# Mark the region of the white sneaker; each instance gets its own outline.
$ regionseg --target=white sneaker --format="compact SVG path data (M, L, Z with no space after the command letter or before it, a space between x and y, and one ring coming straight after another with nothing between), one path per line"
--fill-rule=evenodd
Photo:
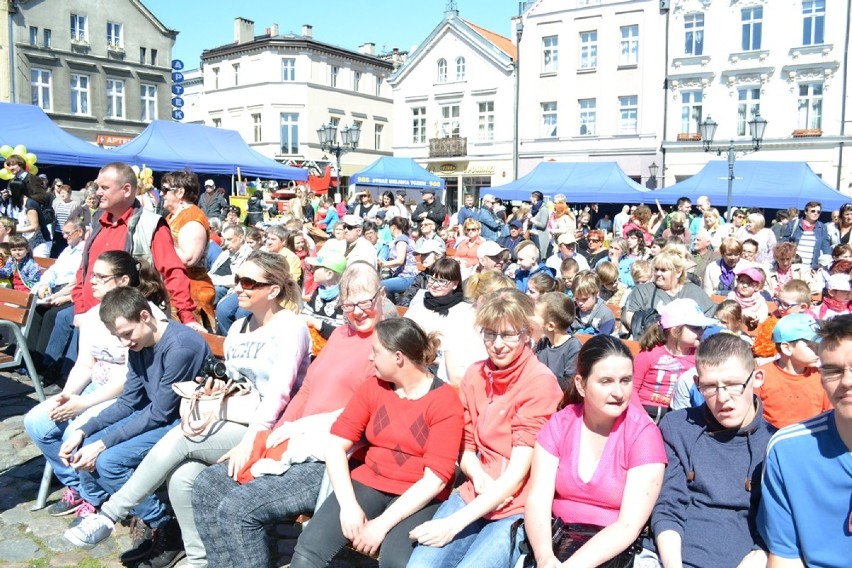
M114 522L105 515L96 513L84 517L78 525L68 529L63 536L74 545L81 548L90 549L110 536L114 528Z

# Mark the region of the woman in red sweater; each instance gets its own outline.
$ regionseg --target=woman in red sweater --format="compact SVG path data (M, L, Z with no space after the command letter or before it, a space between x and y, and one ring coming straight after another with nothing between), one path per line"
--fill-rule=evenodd
M556 377L531 351L529 330L534 313L534 301L516 289L503 289L486 296L477 313L476 324L480 328L488 359L469 366L460 387L465 423L460 467L468 480L438 510L433 519L414 528L409 535L421 545L415 548L407 567L412 568L447 566L509 568L520 555L512 545L510 529L513 522L522 516L527 493L527 482L536 436L558 404L561 394Z
M360 552L372 556L381 551L382 566L405 566L413 549L408 534L414 527L430 519L449 494L463 429L463 410L455 391L429 371L428 366L434 359L440 343L436 333L428 335L414 322L405 318L382 321L376 327L371 356L377 373L362 385L331 428L331 441L326 452L326 467L334 491L324 502L298 540L290 566L294 568L326 566L348 541ZM365 463L349 473L347 454L364 435L367 442Z

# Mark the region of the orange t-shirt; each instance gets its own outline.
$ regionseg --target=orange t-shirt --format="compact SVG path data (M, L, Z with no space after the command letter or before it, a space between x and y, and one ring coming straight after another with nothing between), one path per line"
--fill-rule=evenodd
M818 372L815 368L807 368L805 375L795 375L785 372L774 361L764 364L760 368L764 373L764 383L756 392L763 402L763 413L766 420L777 428L781 428L813 417L832 408L830 403L822 387Z

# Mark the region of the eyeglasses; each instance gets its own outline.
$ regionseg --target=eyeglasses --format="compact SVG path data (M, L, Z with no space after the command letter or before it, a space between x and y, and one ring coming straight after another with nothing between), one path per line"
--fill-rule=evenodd
M353 230L361 227L357 226L353 226L344 224L343 227L346 230Z
M381 291L381 288L370 299L352 303L347 303L339 304L343 312L350 313L354 311L356 306L362 311L366 311L372 308Z
M108 282L118 277L118 275L108 275L100 274L93 271L90 275L90 280L92 283L103 284Z
M72 235L80 230L81 229L75 229L71 231L62 231L62 236L66 238Z
M818 368L823 382L833 382L841 379L848 370L852 374L852 366L839 367L835 366L823 366Z
M777 300L776 303L779 310L784 311L788 310L798 305L800 304L795 302L793 303L786 303L780 300Z
M600 239L594 238L590 238L586 240L588 241L586 242L593 243L599 243L603 241Z
M427 284L437 287L446 287L454 283L452 281L446 279L431 276L427 276Z
M713 396L718 396L719 392L723 391L733 398L735 398L743 395L748 384L753 375L754 369L742 384L732 385L698 385L698 389L702 395L706 398Z
M808 209L807 212L810 213L821 213L821 210L819 209Z
M273 283L267 282L261 282L251 278L242 276L236 276L236 283L244 290L251 291L257 288L269 287L273 285Z
M162 185L161 186L160 191L162 195L171 191L174 191L176 188L170 186Z
M499 338L507 345L516 345L527 330L525 327L520 330L511 332L498 332L482 328L481 333L482 337L485 343L492 344Z

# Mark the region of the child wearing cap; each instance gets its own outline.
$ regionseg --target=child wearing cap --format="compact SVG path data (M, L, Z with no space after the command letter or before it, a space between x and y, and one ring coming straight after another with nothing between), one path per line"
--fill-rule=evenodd
M817 368L819 360L816 350L817 324L815 319L807 314L799 313L789 315L780 319L773 330L772 337L778 352L778 358L759 367L764 372L764 384L756 392L762 401L764 418L775 427L780 428L805 420L832 408L822 386Z
M727 294L727 299L734 300L742 307L742 315L748 329L754 330L761 323L767 319L769 315L767 302L759 292L765 280L763 273L758 267L742 267L735 270L736 280L734 289Z
M306 324L310 333L312 342L312 355L316 357L334 330L344 323L343 311L338 303L339 293L338 282L347 265L346 258L334 251L327 254L305 259L307 264L312 267L313 280L318 286L313 292L309 300L302 305L301 317Z
M754 346L751 350L755 357L761 358L765 357L774 358L778 353L772 340L772 333L779 319L790 314L798 314L808 312L811 306L811 290L806 281L793 279L783 285L778 293L777 306L765 321L757 326L757 330L754 335Z
M717 320L705 316L696 302L691 299L677 299L659 308L661 317L658 323L648 326L639 341L643 351L635 358L634 369L634 396L643 406L653 420L658 423L669 409L679 376L695 365L695 352L705 327L717 324Z
M852 307L852 287L850 287L850 278L849 274L841 273L831 274L826 285L826 293L823 298L822 304L817 311L817 316L820 321L839 315L849 314Z

